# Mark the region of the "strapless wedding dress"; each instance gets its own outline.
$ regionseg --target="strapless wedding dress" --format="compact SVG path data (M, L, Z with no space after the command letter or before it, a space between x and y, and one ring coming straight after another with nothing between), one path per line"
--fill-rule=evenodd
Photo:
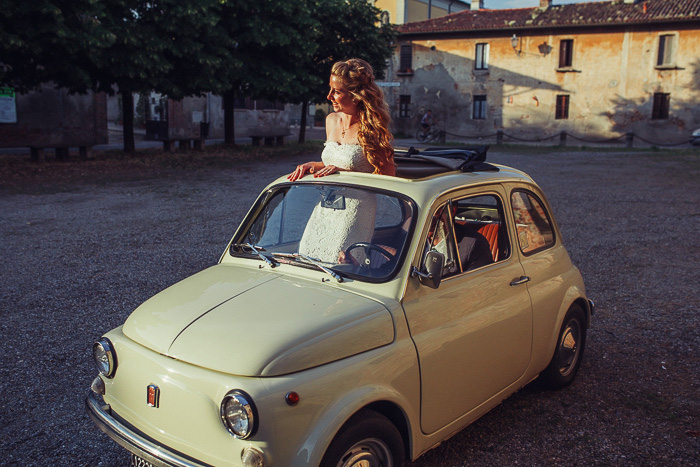
M314 208L299 244L299 252L321 261L334 264L338 263L338 255L352 244L358 242L370 242L374 231L377 201L374 194L356 189L341 187L329 187L321 202ZM331 165L348 170L371 173L374 169L365 156L360 144L344 144L328 141L325 145L321 159L326 166ZM362 248L352 253L362 253Z

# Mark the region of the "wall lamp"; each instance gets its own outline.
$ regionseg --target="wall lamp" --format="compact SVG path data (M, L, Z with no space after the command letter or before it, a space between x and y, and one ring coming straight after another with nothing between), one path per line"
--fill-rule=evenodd
M518 50L518 46L520 42L520 40L516 35L514 33L511 39L511 44L514 50L518 56L521 54L521 50L523 49Z

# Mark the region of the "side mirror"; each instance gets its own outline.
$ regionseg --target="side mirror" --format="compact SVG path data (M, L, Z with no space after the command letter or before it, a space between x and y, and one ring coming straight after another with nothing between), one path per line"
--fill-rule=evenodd
M413 269L412 276L414 277L418 277L420 283L436 290L440 285L443 268L444 268L445 258L443 254L436 251L429 251L426 255L424 263L425 272L420 271L416 268Z

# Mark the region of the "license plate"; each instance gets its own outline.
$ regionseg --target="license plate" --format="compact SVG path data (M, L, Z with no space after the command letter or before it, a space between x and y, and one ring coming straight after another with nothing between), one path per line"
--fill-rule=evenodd
M155 465L151 463L146 460L141 458L134 454L131 455L131 459L130 466L133 467L155 467Z

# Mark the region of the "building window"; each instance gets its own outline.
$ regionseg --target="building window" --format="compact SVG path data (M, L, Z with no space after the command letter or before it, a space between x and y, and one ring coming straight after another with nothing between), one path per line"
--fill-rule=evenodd
M569 119L569 107L570 95L557 95L556 100L556 108L555 119Z
M559 64L559 68L567 68L573 66L573 39L564 39L566 40L561 40L560 45Z
M478 70L484 70L488 69L488 65L489 45L488 43L477 43L476 46L475 69Z
M400 49L400 56L399 73L413 73L412 64L412 45L402 45Z
M411 95L400 95L399 108L399 118L410 118L409 109L411 102Z
M654 93L653 99L652 120L668 119L669 117L670 93Z
M473 101L473 119L486 119L486 95L475 95Z
M673 58L674 56L674 35L660 35L659 38L658 49L657 66L672 66L674 62Z

